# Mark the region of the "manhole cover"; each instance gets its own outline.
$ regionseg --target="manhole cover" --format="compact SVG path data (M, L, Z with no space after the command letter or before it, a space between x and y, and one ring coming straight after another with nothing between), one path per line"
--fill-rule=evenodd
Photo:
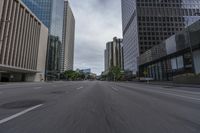
M53 91L50 93L55 94L62 94L66 92L64 91Z
M27 108L35 106L40 104L44 102L45 101L37 100L25 100L21 101L17 101L8 103L6 103L0 106L0 108L9 109L25 108Z

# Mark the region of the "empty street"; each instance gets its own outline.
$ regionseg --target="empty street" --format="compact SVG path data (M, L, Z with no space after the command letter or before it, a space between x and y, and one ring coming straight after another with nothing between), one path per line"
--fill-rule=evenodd
M84 81L70 82L58 81L60 82L38 83L28 83L16 84L0 85L0 133L200 133L200 88L177 87L161 85L155 85L127 82L118 82Z

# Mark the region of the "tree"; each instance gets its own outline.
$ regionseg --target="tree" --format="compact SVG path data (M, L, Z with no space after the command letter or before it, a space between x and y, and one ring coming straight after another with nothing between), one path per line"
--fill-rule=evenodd
M65 71L64 74L68 80L77 80L78 76L79 78L79 73L75 71L71 70L67 71Z
M123 72L120 67L116 66L113 67L111 67L108 72L105 72L101 74L101 79L103 80L116 81L123 80L125 76L124 70Z
M147 77L148 73L148 69L145 68L143 72L144 76Z
M120 67L117 66L113 67L112 67L109 72L108 74L110 78L111 77L112 80L117 81L121 79L122 75L122 73Z
M114 81L119 80L120 80L120 79L122 75L120 67L116 66L118 67L113 67L112 70L111 70L114 76Z

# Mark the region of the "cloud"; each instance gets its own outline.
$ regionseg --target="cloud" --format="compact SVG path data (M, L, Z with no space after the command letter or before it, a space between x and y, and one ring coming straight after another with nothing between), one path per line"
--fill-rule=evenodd
M106 42L111 41L113 37L118 36L116 37L121 37L122 32L121 27L121 9L120 0L71 0L70 3L72 7L76 21L76 29L75 52L75 68L81 68L79 69L87 68L91 68L94 73L100 74L104 69L104 51L106 43Z

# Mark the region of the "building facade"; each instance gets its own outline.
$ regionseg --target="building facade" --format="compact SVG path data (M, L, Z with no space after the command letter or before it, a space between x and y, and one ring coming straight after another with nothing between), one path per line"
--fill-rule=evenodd
M164 41L158 45L154 47L142 54L139 58L139 64L140 76L142 77L147 76L145 77L150 77L156 80L173 80L173 77L183 74L187 73L191 73L200 74L200 37L199 39L200 31L200 21L198 21L191 25L187 28L182 31L177 33ZM144 75L143 71L146 71L146 75Z
M48 35L48 29L20 0L1 0L0 3L0 61L0 81L44 81L45 70L46 54Z
M61 49L64 42L63 41L63 34L64 30L63 26L64 14L64 0L21 0L34 12L48 28L49 30L48 47L47 52L46 71L46 80L54 80L59 79L60 75L60 71L61 63L60 65L61 59Z
M192 0L147 0L149 1L141 0L122 0L122 13L123 33L124 55L124 64L125 70L131 70L135 75L138 71L138 64L137 60L138 56L154 46L158 44L169 37L182 30L187 26L199 19L199 17L196 13L200 12L200 1Z
M123 71L123 52L122 43L122 39L118 39L117 37L114 37L112 42L108 42L106 45L106 49L104 55L105 53L104 58L105 56L104 62L105 60L105 71L109 71L109 69L115 66L117 66L121 68Z
M51 20L52 16L50 11L52 11L52 4L53 4L52 0L20 0L23 2L27 5L27 8L28 6L30 10L34 12L39 19L50 29L51 25Z
M74 47L75 31L75 19L71 8L68 1L65 1L64 4L64 16L63 29L64 27L63 34L63 43L61 47L61 58L60 67L61 73L68 70L73 70L74 58Z
M79 71L80 73L89 74L91 73L91 69L89 68L87 69L83 69Z
M108 54L107 45L106 48L104 51L104 71L108 70L109 68L108 62L109 64L108 59L109 61L108 57Z

